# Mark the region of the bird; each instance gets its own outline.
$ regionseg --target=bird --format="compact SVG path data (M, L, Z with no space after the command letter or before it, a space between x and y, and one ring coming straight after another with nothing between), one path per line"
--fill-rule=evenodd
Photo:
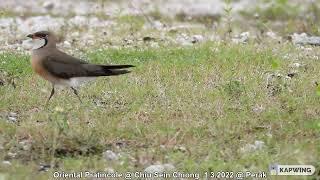
M127 68L136 67L133 65L106 65L92 64L85 61L72 56L60 50L56 46L57 42L57 38L53 32L47 31L39 31L27 35L28 38L31 38L33 46L31 56L31 66L34 72L41 76L44 79L50 82L52 85L51 93L46 102L47 105L53 96L55 92L55 87L59 86L71 88L73 92L78 98L80 102L82 102L78 92L76 88L86 81L91 80L97 77L102 76L115 76L130 73L131 71L127 70Z

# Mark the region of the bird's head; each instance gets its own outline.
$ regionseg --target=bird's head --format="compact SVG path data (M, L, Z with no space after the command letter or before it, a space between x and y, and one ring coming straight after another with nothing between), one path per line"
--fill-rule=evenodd
M32 39L33 43L33 50L38 49L40 49L46 47L56 47L56 38L54 34L48 31L40 31L27 35L27 37Z

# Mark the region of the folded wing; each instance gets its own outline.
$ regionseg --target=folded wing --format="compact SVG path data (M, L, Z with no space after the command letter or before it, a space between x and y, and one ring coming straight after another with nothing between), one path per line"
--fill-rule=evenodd
M133 67L135 66L129 65L100 65L90 64L84 61L68 56L73 59L61 59L58 57L48 56L47 58L42 61L44 68L53 75L57 77L65 79L69 79L75 77L86 77L107 76L111 76L129 73L131 71L125 70L123 69Z

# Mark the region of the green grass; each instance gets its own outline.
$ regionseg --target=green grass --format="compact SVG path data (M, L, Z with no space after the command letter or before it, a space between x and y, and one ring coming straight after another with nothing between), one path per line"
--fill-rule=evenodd
M303 33L303 32L317 36L319 35L319 22L318 20L320 16L319 12L320 6L315 2L311 3L305 6L304 6L302 0L301 2L293 3L288 0L273 0L269 1L265 1L265 3L258 3L255 8L248 10L244 10L240 13L247 21L252 23L247 24L246 22L240 22L240 26L245 29L249 26L253 25L257 26L257 30L263 32L272 30L284 36L295 33ZM258 16L254 16L255 13ZM282 22L280 23L274 23L276 22Z
M131 74L116 77L100 78L79 90L84 102L80 104L75 96L69 90L59 91L48 107L43 105L50 92L50 85L32 73L26 54L0 54L0 65L1 73L6 72L7 76L15 76L16 89L6 83L0 87L0 144L3 148L0 152L1 160L11 160L12 166L0 165L0 175L16 179L23 178L32 179L35 175L39 179L48 179L55 170L74 171L84 170L103 171L110 166L118 172L133 171L141 171L149 165L157 162L173 164L179 171L196 172L227 170L231 171L246 170L267 172L270 163L289 164L312 164L319 170L319 135L320 131L319 108L320 97L317 88L312 81L320 77L320 62L310 58L302 58L307 68L298 70L298 75L291 79L275 78L268 85L267 74L278 73L285 75L290 71L290 65L295 61L284 59L270 48L262 48L252 44L242 45L230 45L208 43L190 47L164 47L157 49L144 48L140 49L123 48L118 50L91 51L87 55L90 61L95 63L132 64L136 65ZM256 140L265 141L265 148L251 153L243 153L239 150L247 144L252 144ZM118 163L102 159L102 152L109 149L122 154ZM18 115L18 124L7 122L7 114L15 111ZM55 165L47 172L38 172L39 163ZM293 46L279 46L281 52L292 52ZM31 148L24 150L21 141L30 141ZM252 109L258 106L263 107L261 112L256 112ZM15 158L7 156L8 152L17 153ZM178 148L184 146L185 151Z

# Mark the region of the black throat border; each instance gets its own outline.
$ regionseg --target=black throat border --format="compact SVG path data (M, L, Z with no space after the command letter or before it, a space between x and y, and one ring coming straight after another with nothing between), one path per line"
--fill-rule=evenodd
M45 44L39 48L37 49L40 49L46 46L48 42L47 38L42 38L45 40Z

